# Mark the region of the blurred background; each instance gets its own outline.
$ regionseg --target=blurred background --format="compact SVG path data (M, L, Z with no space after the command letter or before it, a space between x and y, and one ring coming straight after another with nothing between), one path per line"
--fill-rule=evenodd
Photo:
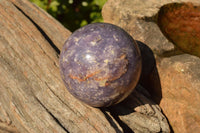
M101 14L101 10L103 6L107 0L29 0L34 3L46 11L50 14L56 19L60 22L68 29L73 32L75 30L81 27L90 23L99 22L103 22L103 20Z

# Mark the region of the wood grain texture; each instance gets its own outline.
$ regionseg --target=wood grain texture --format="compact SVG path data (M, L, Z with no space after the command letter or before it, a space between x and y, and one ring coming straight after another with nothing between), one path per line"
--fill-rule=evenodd
M46 12L42 9L31 3L27 0L10 0L15 6L25 14L29 15L25 17L27 17L31 19L31 21L35 23L38 27L42 27L43 33L45 33L47 35L46 37L49 37L51 41L58 49L62 49L62 47L66 39L66 38L72 33L68 30L56 20ZM49 40L47 38L45 39Z
M159 107L155 103L154 104L146 94L140 85L129 98L128 102L122 103L113 107L107 108L93 108L86 105L77 100L69 94L62 81L60 75L58 61L59 53L64 42L71 33L53 18L36 6L32 4L27 0L0 0L0 76L0 112L5 115L0 115L0 132L3 130L10 132L17 130L16 132L39 133L39 132L58 133L66 132L79 133L89 132L96 133L111 133L132 132L136 131L140 132L161 131L170 132L166 118L162 114ZM153 113L147 113L153 108ZM7 127L5 122L9 123ZM144 125L146 121L148 125ZM157 127L153 127L157 124Z

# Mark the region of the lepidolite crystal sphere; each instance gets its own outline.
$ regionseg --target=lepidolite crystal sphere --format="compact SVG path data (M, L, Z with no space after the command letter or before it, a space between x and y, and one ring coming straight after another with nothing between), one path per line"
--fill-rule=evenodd
M134 89L139 79L141 71L141 57L139 49L137 44L129 34L119 27L111 24L105 23L93 23L85 26L77 30L68 38L63 47L60 57L60 66L61 76L68 91L75 97L81 101L89 105L94 107L98 107L109 106L120 102L128 96Z

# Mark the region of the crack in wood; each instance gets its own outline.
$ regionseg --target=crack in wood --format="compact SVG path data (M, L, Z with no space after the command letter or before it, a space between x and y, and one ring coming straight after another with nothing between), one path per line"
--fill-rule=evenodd
M76 113L68 104L67 104L58 96L54 93L54 91L50 88L46 82L45 83L49 89L61 102L63 104L69 108L74 114L79 114L79 117L80 115L83 119L84 117L80 111L79 113L78 109ZM89 121L85 120L95 129L98 133L98 131L94 125ZM107 120L109 121L108 118ZM117 131L117 133L118 133L118 132Z
M107 113L105 108L100 108L100 109L105 116L105 117L109 122L111 126L115 129L116 133L122 133L122 132L118 127L113 120L108 114L109 113ZM124 130L123 127L122 128L120 124L120 127ZM112 115L111 114L111 116L112 116ZM116 119L116 121L117 121L117 120ZM126 131L124 131L124 132L125 132Z
M48 36L40 26L34 21L22 10L16 5L13 3L16 8L30 20L35 26L43 36L48 42L56 52L58 55L56 56L59 56L60 52L60 51L50 38Z
M52 94L53 92L53 95L57 97L59 100L60 102L61 100L61 103L68 107L74 114L78 114L80 116L84 118L84 117L80 111L79 113L78 109L76 112L67 104L57 95L55 93L49 86L45 81L46 86L48 87L51 92ZM85 120L95 129L98 133L98 131L94 125L89 121ZM108 119L108 121L109 121L109 120Z
M46 111L56 122L57 124L58 122L58 124L62 129L68 133L70 132L61 124L61 122L56 118L57 117L53 115L45 106L34 94L34 99L35 97L36 101L38 101L38 102Z
M12 133L18 133L17 129L15 129L17 128L11 125L9 125L6 123L0 122L0 133L1 131ZM3 133L4 132L2 132L2 133Z
M124 133L134 133L134 131L125 123L124 123L114 111L109 110L110 113L113 117L119 124L122 128Z

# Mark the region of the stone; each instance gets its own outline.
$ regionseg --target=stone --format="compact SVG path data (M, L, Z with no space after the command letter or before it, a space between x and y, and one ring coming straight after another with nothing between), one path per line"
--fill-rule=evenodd
M200 7L199 5L195 5L191 3L172 3L162 6L158 13L157 18L157 23L159 26L163 34L175 45L181 50L187 53L200 57L200 26L199 28L200 20Z
M166 4L174 2L180 3L183 2L191 2L195 5L200 5L200 0L167 0L169 1L151 0L144 1L136 0L108 0L104 6L102 12L103 17L105 22L111 23L119 26L126 30L132 37L140 43L142 43L150 49L142 52L141 52L142 56L145 54L149 54L149 57L145 56L142 63L144 65L142 69L142 73L140 81L140 84L148 90L151 95L152 99L160 105L170 124L174 132L181 132L185 133L190 132L200 132L200 106L199 102L200 98L200 58L189 54L183 53L182 51L178 50L176 46L166 38L161 31L157 23L157 16L160 8ZM152 57L151 52L152 51L155 58L155 63ZM140 47L141 50L145 47Z
M94 23L83 27L75 31L67 40L63 47L62 51L60 55L60 67L62 78L68 91L75 97L81 101L91 106L96 107L110 106L110 105L119 103L120 102L130 95L133 90L138 83L141 71L141 55L137 43L133 40L131 36L122 29L117 26L111 24L103 23Z
M200 59L197 57L186 54L182 54L184 55L179 55L168 58L165 58L161 60L163 61L158 61L157 64L158 71L162 87L162 98L160 102L160 106L161 106L164 113L167 117L173 128L175 132L182 132L186 133L191 132L200 132L200 103L199 105L200 97Z

